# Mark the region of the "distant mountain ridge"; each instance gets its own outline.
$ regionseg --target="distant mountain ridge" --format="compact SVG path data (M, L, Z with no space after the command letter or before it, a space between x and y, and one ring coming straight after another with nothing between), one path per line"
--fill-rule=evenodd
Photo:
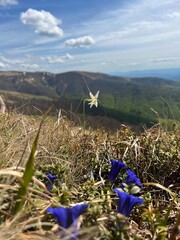
M99 107L90 109L86 107L86 114L106 116L116 119L122 122L133 124L146 123L153 123L157 120L156 111L162 118L173 118L180 119L180 81L165 80L165 79L153 77L137 78L113 76L101 73L74 71L56 74L45 72L13 72L0 72L0 93L4 93L12 108L13 104L18 107L25 102L25 99L30 102L35 106L45 108L53 102L57 108L63 108L67 110L82 113L82 105L83 99L89 98L89 89L94 94L98 91L100 91L99 99L100 103Z
M112 73L112 75L122 76L137 77L157 77L165 79L174 80L180 80L180 68L172 68L170 69L155 69L134 71L116 72Z

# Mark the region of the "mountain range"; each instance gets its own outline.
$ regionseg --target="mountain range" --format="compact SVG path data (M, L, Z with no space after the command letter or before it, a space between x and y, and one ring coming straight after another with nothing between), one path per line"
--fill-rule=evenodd
M155 77L167 79L172 80L180 80L180 68L168 68L166 69L154 69L144 70L132 71L120 72L116 72L112 73L112 75L121 76L138 77Z
M45 72L34 72L2 71L0 74L0 94L3 95L7 104L8 108L15 108L24 112L32 113L43 112L47 110L49 106L54 106L52 111L57 112L57 109L61 108L69 112L78 113L82 114L83 104L84 99L89 99L89 90L94 94L98 91L100 91L99 98L99 108L94 107L90 108L86 105L86 114L100 116L115 119L122 123L126 123L136 125L141 124L152 125L158 122L158 119L173 119L180 120L180 81L175 81L154 77L143 77L145 78L115 76L99 73L75 71L56 74Z

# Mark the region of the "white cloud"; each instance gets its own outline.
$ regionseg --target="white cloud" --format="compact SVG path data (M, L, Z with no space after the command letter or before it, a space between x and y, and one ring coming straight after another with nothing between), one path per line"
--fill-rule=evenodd
M0 62L0 66L1 70L2 68L6 68L6 65L4 63Z
M84 32L92 33L96 40L96 47L112 47L116 46L123 47L128 45L132 46L136 44L149 42L152 41L154 42L158 39L164 41L166 37L166 39L176 31L179 30L179 23L175 22L171 22L169 16L167 19L167 13L173 13L174 18L179 16L179 11L176 12L173 10L180 6L180 1L178 0L140 0L136 1L130 1L122 7L118 7L114 10L110 10L89 21L84 24ZM83 34L81 30L81 35Z
M0 56L0 60L1 60L6 63L9 63L11 61L6 58L2 56Z
M101 62L100 64L103 66L109 64L106 62Z
M67 53L66 54L63 58L66 59L73 60L74 58L71 54Z
M0 6L4 6L2 7L6 6L19 4L18 3L18 1L16 0L0 0Z
M163 24L159 21L155 21L151 20L153 21L141 21L134 23L132 23L132 29L134 29L138 31L141 30L151 30L159 28L163 26Z
M46 61L51 64L60 64L64 63L63 59L61 57L53 56L48 56L46 57L41 57L42 62L43 61Z
M120 45L121 44L123 43L123 38L126 43L128 43L129 40L132 45L133 42L134 44L137 37L139 42L140 35L141 36L142 36L145 42L147 34L150 35L150 32L153 36L153 31L157 31L155 30L160 29L163 27L161 22L155 21L138 21L140 22L135 22L125 27L120 31L108 32L110 33L102 35L98 37L97 38L97 44L100 43L102 47L102 43L109 42L110 45L115 45L116 43Z
M81 47L85 46L89 46L95 43L95 40L90 36L85 36L81 37L74 39L70 39L65 41L66 46L75 47L79 46Z
M29 9L25 12L21 13L20 18L23 24L31 25L35 30L35 33L42 35L44 35L50 37L62 37L63 35L63 30L58 26L61 22L61 20L55 17L49 12L43 10L39 11L33 9Z
M24 68L22 69L26 69L29 70L27 69L36 70L40 67L39 66L38 64L34 64L24 63L25 64L20 64L20 67Z
M162 58L158 58L151 60L154 62L169 62L176 61L180 60L180 57L160 57Z
M54 35L49 32L54 27L61 28L61 21L54 17L59 18L59 13L60 9L52 9L58 14L53 16L47 6L46 11L39 11L32 9L20 10L22 11L20 24L27 24L20 28L16 21L8 21L8 24L0 24L0 32L3 32L0 50L8 59L0 59L2 64L14 69L19 69L22 63L27 64L38 64L40 72L44 67L49 71L63 71L79 69L94 71L110 72L120 70L140 69L147 68L159 68L169 66L175 67L180 65L180 58L178 58L180 51L180 47L179 43L180 35L179 21L180 17L180 0L138 0L136 1L126 1L122 4L117 1L117 4L113 4L108 8L103 8L91 17L89 13L85 17L81 18L81 14L77 13L77 15L65 23L66 32L65 39L51 38L49 36L59 36L55 31ZM24 37L16 39L14 33L22 30L21 35ZM32 53L32 58L26 58L26 53ZM39 37L36 33L36 37L33 31L39 34L48 36L47 37ZM33 29L27 33L28 27ZM85 47L87 49L82 49L77 47ZM67 47L76 47L76 49L68 48ZM15 62L21 59L21 63ZM16 31L7 31L12 29ZM68 18L64 17L64 21ZM7 49L5 47L9 45Z
M73 56L68 53L65 53L67 54L61 57L57 56L49 56L41 57L40 59L43 61L45 61L51 64L62 64L67 60L73 60L74 58Z
M13 69L11 68L20 70L24 69L23 70L36 70L40 67L39 66L38 64L33 62L33 63L29 61L28 62L26 57L26 59L9 59L1 55L0 56L0 60L1 60L0 64L0 68L9 69Z
M5 56L0 56L0 60L6 65L7 64L15 65L16 64L20 64L24 62L25 61L19 60L16 59L16 60L11 59L11 60L4 57Z
M180 17L180 12L171 12L173 13L169 13L167 16L173 19L174 18Z

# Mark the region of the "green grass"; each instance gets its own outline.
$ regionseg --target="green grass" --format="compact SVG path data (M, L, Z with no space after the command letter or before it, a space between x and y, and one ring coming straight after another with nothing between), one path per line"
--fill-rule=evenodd
M87 130L75 126L64 117L60 116L56 118L48 117L44 120L40 129L41 118L10 113L0 116L0 203L0 239L14 239L18 240L27 239L59 239L58 227L54 218L45 210L50 206L54 207L61 206L71 206L77 203L84 202L90 204L88 209L80 218L79 239L151 239L177 239L177 227L179 223L177 217L180 206L179 192L180 178L179 174L180 170L180 133L178 129L167 132L158 125L145 130L142 134L138 135L125 125L115 133L111 134L103 130ZM117 213L117 197L111 188L118 187L122 176L120 175L116 182L112 184L108 178L110 167L109 159L119 159L135 172L143 184L140 194L145 200L144 204L134 208L129 218ZM57 174L58 178L53 187L52 194L48 194L45 185L47 181L45 173ZM23 200L20 207L16 208L19 199ZM26 181L24 194L20 190ZM26 174L30 174L27 181ZM125 220L125 224L121 225Z

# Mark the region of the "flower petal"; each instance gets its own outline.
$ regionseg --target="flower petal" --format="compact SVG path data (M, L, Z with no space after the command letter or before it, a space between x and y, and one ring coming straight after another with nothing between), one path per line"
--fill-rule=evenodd
M69 228L70 225L74 222L73 215L72 216L71 211L68 207L67 209L63 207L56 208L52 208L50 207L46 210L49 212L57 219L58 224L64 228Z
M114 160L112 159L110 159L111 165L111 169L109 175L110 182L111 181L115 181L116 178L122 168L126 168L126 166L123 162Z
M45 184L47 189L48 189L49 192L51 192L53 187L54 182L57 178L57 176L50 174L46 174L46 175L48 179L48 180Z
M94 104L93 102L92 102L87 103L91 106L90 107L91 109Z
M100 90L99 92L98 90L95 96L96 99L98 99L99 95Z
M142 185L142 184L140 180L134 172L130 170L127 170L127 176L124 181L126 184L132 184L133 183L141 187Z
M87 99L88 102L89 100L90 109L94 104L97 108L98 104L98 101L99 91L98 91L95 96L90 92L89 91L90 99Z
M69 228L80 215L87 209L88 205L89 204L78 204L74 206L69 208L61 207L55 208L51 208L51 207L46 210L55 216L54 217L57 219L58 224L64 228Z
M136 197L132 195L129 195L128 193L121 191L117 190L119 189L114 189L114 192L118 195L120 202L119 200L119 205L118 212L126 216L127 217L129 217L130 213L135 205L140 204L141 204L145 201L144 200L143 198Z
M52 181L58 178L57 177L57 176L50 174L46 174L47 178L48 178Z
M94 97L94 95L90 92L89 91L89 95L92 100Z

